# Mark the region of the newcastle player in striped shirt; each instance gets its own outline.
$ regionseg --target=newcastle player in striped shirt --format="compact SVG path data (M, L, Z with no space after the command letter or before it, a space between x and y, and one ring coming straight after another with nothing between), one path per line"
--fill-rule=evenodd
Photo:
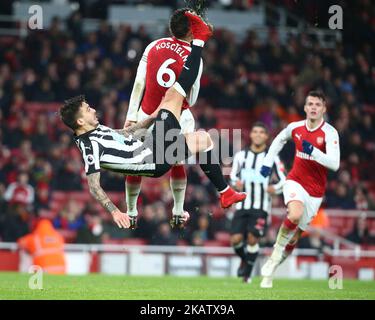
M258 243L260 238L264 236L267 228L267 224L271 207L271 195L282 193L282 187L285 181L284 167L279 158L275 157L275 162L273 168L278 181L276 184L270 184L270 177L263 178L259 172L267 152L267 141L269 136L267 127L261 122L257 122L253 124L250 134L251 142L250 147L236 153L234 157L231 178L232 184L237 190L246 191L247 197L245 201L236 205L236 211L233 218L231 228L231 243L236 254L241 258L241 262L238 272L238 276L243 278L245 282L250 283L252 269L258 255L259 247Z
M82 96L76 97L66 101L60 112L63 122L75 132L75 140L83 156L90 191L94 198L99 201L106 210L112 214L114 220L120 228L128 228L131 224L129 216L118 209L107 196L100 184L100 170L105 169L123 173L127 175L146 175L152 177L159 177L169 171L172 165L195 154L206 161L200 163L201 168L220 193L221 207L226 208L246 198L246 194L237 192L228 186L222 174L220 166L212 151L213 143L208 133L202 131L182 134L179 122L183 102L186 97L198 74L202 50L204 44L212 34L211 28L196 15L186 12L191 24L191 28L193 35L192 50L176 83L168 90L159 107L150 117L126 129L114 130L99 124L95 110L89 106ZM155 121L155 124L151 133L142 141L133 136L137 129L150 127Z

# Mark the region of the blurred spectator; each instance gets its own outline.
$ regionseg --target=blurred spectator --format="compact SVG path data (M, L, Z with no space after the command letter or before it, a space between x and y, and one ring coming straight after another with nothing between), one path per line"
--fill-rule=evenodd
M17 181L10 184L7 188L4 194L4 198L10 205L14 205L18 204L26 206L30 206L34 201L35 194L34 189L29 183L29 177L27 173L22 172L17 176Z
M171 228L168 222L169 221L164 221L160 223L159 222L156 233L152 240L151 244L156 245L176 245L177 243L177 238L175 234L171 231Z
M53 221L54 228L66 230L77 231L85 226L85 222L84 218L82 214L82 209L80 205L76 201L71 199L66 204L55 219Z
M327 193L327 206L333 208L350 209L354 209L357 207L356 206L353 193L349 191L348 186L342 183L339 183L336 188L335 190L329 190Z
M357 219L355 223L352 231L347 235L346 234L346 239L347 239L355 243L363 245L370 244L375 244L375 237L369 233L369 229L368 228L366 215L363 215Z
M91 215L93 216L86 216L85 219L85 224L79 229L78 230L76 240L77 244L78 243L97 244L102 242L102 238L104 233L104 227L103 222L100 216L96 215Z
M198 117L198 121L200 125L201 128L208 130L212 128L215 128L217 123L217 118L216 120L214 109L209 105L205 105L207 106L203 109L203 113Z
M30 214L24 205L18 204L9 207L7 212L1 225L0 226L0 238L5 242L15 242L19 238L29 232Z
M191 244L195 246L203 246L204 242L208 240L212 240L213 238L213 232L211 226L210 228L210 223L209 219L207 215L203 214L198 217L197 225L197 229L192 232L191 239Z
M35 200L34 204L34 208L35 212L37 212L41 209L47 209L49 208L50 196L50 191L49 187L47 183L42 181L37 184Z
M140 238L147 239L145 240L151 241L155 235L157 229L157 225L155 221L154 207L151 205L146 205L143 209L142 213L138 219L138 227L136 230L136 236Z

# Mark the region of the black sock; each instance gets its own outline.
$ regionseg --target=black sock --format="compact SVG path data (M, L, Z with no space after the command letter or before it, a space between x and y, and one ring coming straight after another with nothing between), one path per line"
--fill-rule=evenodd
M252 270L254 266L256 260L259 253L258 251L253 253L249 253L246 249L245 251L245 259L244 259L247 265L246 268L246 272L248 276L251 276Z
M228 185L222 173L221 168L217 159L212 151L212 150L206 152L202 152L199 154L199 158L200 166L203 171L219 192L225 189Z
M177 82L181 87L184 91L186 95L187 95L195 81L199 71L200 64L202 52L203 47L198 46L191 44L191 52L188 57L177 80Z
M243 260L245 260L246 256L245 250L245 246L243 242L242 242L238 244L234 246L233 247L233 248L236 254Z

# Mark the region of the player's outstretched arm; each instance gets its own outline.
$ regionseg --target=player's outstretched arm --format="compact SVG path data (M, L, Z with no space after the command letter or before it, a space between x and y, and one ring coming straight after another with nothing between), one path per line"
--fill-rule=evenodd
M271 174L272 168L273 165L276 157L280 152L286 143L291 137L291 132L290 125L289 125L281 131L276 137L273 141L266 156L263 161L263 165L261 169L261 174L265 177L269 176Z
M136 76L130 98L128 111L126 116L126 120L124 125L124 129L125 128L137 122L137 114L140 106L144 91L146 82L147 60L148 53L154 42L152 42L145 50L139 63Z
M333 129L332 131L326 134L326 153L323 152L316 148L307 141L305 139L303 142L303 146L304 152L310 154L314 160L329 169L335 171L339 170L340 162L340 154L339 137L337 131Z
M125 213L121 212L113 203L109 198L102 188L100 184L100 172L96 172L87 176L89 188L91 194L108 212L112 214L113 219L119 228L129 228L130 224L129 216Z

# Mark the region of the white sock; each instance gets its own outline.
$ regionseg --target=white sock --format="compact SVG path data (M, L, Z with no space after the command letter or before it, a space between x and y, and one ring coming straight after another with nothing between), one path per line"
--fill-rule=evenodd
M141 183L137 184L131 183L126 182L126 196L127 210L127 214L130 216L136 216L138 215L137 206L137 202L141 187Z
M182 215L184 211L183 205L184 205L186 187L187 183L187 179L173 179L171 176L170 181L170 185L174 201L174 206L172 210L173 215Z

